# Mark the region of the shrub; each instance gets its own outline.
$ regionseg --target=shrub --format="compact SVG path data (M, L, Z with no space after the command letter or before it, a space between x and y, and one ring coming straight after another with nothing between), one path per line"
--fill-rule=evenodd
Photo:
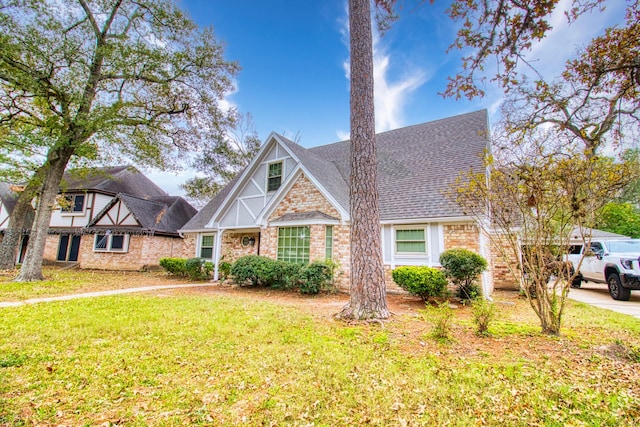
M254 286L261 284L263 265L270 260L265 257L254 255L249 255L241 257L232 264L230 269L230 273L235 283L242 285L249 282Z
M179 276L184 276L184 277L188 276L186 265L186 259L180 258L161 258L159 261L159 265L164 269L171 274Z
M220 261L218 267L219 280L222 281L226 280L226 278L230 276L231 263L227 261Z
M331 289L335 263L329 260L327 261L315 261L301 269L298 276L300 292L304 294L317 294L323 290Z
M433 325L431 333L433 337L439 340L447 341L451 339L452 322L454 315L453 309L449 305L447 301L443 301L437 308L432 309L433 315L432 319Z
M396 284L411 294L419 296L425 301L431 297L436 297L442 295L447 285L447 281L443 272L434 268L423 266L405 266L397 268L392 271L392 278Z
M496 308L494 304L484 299L477 299L471 303L471 310L474 322L477 328L476 333L481 336L487 336L490 323L493 321L496 315Z
M487 262L483 257L476 253L466 249L458 248L454 248L443 252L440 256L440 263L446 276L449 278L456 287L456 296L464 300L469 300L477 298L480 294L480 289L477 283L478 276L487 268Z
M205 259L196 257L197 258L190 258L186 260L185 265L186 272L188 276L191 280L204 280L209 279L214 268L213 264L211 262L207 262Z

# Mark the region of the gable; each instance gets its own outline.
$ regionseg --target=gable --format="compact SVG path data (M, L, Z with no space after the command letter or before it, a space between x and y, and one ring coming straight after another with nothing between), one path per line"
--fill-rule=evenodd
M258 218L265 207L277 193L277 190L269 191L268 182L269 165L281 164L281 181L280 185L284 185L296 169L298 162L276 137L272 136L267 142L262 152L256 158L232 191L209 222L208 227L212 227L214 222L218 223L218 226L226 228L241 227L255 227Z
M98 226L140 226L140 225L128 207L120 199L108 209L94 224Z
M333 218L340 218L341 214L327 199L318 189L309 178L301 173L294 182L290 189L282 197L268 217L268 221L272 222L288 215L301 213L318 212Z

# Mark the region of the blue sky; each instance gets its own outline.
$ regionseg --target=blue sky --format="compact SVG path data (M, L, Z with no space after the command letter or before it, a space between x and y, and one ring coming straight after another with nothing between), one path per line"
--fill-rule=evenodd
M199 26L212 26L218 39L224 43L227 60L236 60L242 68L236 80L236 91L228 96L227 101L243 112L252 114L259 136L263 141L272 130L298 141L302 146L309 147L347 139L349 130L348 32L347 0L179 0L181 5ZM495 122L501 94L496 86L486 86L487 97L473 101L445 99L437 94L444 91L448 76L455 74L461 64L459 51L445 52L454 39L456 28L444 12L449 2L441 0L419 6L417 0L401 0L400 18L383 37L374 36L376 127L379 132L486 108L490 111L491 120ZM531 52L530 57L548 79L558 74L569 55L606 27L623 20L626 0L608 0L605 12L592 13L568 29L565 18L560 14L553 18L554 32ZM158 174L149 175L172 194L181 194L176 185L193 175L189 171L167 179ZM569 0L561 0L561 7L569 4Z

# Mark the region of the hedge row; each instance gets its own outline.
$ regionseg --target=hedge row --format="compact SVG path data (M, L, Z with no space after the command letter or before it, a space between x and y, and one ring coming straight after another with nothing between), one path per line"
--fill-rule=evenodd
M191 280L207 280L211 278L214 267L212 263L202 258L191 258L187 259L181 258L161 258L159 262L160 266L170 273L178 276L187 277Z
M230 274L236 284L269 287L276 289L297 289L304 294L317 294L321 291L334 289L332 281L336 265L331 261L316 261L305 265L275 260L263 256L249 255L240 258L231 265Z

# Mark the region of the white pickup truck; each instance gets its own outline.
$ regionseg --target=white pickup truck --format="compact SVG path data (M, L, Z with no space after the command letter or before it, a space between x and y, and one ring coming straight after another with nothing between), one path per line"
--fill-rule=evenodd
M578 270L578 274L571 286L579 288L582 281L588 281L607 284L611 297L616 300L627 301L630 297L630 290L640 290L640 239L623 239L619 240L599 239L593 238L588 246L584 246L576 253L568 254L568 259L572 262L574 269ZM582 262L578 269L578 264L583 254Z

